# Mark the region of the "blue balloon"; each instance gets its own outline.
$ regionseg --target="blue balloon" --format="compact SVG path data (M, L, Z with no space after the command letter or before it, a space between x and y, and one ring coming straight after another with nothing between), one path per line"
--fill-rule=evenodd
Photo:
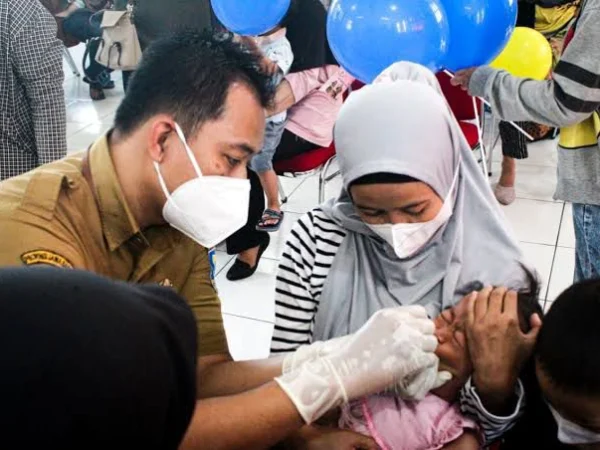
M444 67L453 71L488 64L499 55L506 45L512 34L517 20L517 0L441 0L445 8L450 28L451 41Z
M249 36L257 36L265 33L278 26L285 16L290 6L291 0L211 0L212 7L216 17L224 27L231 31L240 35Z
M328 39L334 55L345 70L363 82L370 83L385 69L392 64L402 60L418 63L436 71L443 66L449 42L449 29L444 10L439 0L333 0L328 17Z

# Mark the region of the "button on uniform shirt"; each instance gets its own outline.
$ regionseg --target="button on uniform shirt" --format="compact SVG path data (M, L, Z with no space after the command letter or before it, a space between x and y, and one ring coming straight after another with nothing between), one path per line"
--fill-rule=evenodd
M24 173L40 165L59 159L66 155L66 118L63 85L64 78L62 57L63 45L56 37L57 31L56 21L38 0L0 0L0 180Z
M214 261L211 253L168 225L153 227L142 231L133 216L122 191L110 155L107 136L99 139L90 150L41 167L31 172L0 183L0 266L38 265L43 264L58 267L88 270L115 279L131 282L156 284L169 287L185 298L195 314L198 326L199 356L227 354L228 350L222 320L220 302L214 286ZM89 164L90 184L82 173L87 152Z

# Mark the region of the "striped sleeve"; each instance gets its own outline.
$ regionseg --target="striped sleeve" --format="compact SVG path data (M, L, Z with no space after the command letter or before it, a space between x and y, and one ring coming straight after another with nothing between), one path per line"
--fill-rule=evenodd
M495 112L501 119L521 121L529 120L556 127L563 127L579 123L586 119L600 107L600 29L600 0L587 0L584 5L573 36L553 73L552 80L542 81L513 77L509 73L482 66L474 72L469 85L469 90L472 95L486 98L491 104Z
M514 412L508 416L496 416L487 411L480 399L470 378L461 391L460 400L461 409L464 414L477 422L481 428L487 445L497 440L510 430L516 423L523 413L525 405L525 396L524 387L519 379L515 394L517 402Z
M341 229L326 217L320 209L315 209L304 216L295 224L287 240L276 278L275 309L275 324L271 347L271 354L279 354L294 351L300 346L311 342L314 319L318 309L320 296L328 273L331 267L337 251L345 235Z

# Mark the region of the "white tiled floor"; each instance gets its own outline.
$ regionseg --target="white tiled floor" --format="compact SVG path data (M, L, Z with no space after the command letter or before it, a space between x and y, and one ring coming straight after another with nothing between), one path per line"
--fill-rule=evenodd
M530 158L518 163L517 202L504 209L521 243L525 256L538 270L544 284L541 294L542 301L550 303L572 282L574 267L574 236L570 205L554 201L552 197L556 182L556 154L554 142L547 141L530 145ZM217 251L217 284L223 304L224 318L232 353L236 359L249 359L267 356L274 314L273 292L277 261L283 250L285 239L293 224L299 217L317 204L317 190L318 180L313 176L308 178L282 179L283 186L290 199L285 206L286 218L281 231L272 235L271 246L266 252L255 276L243 282L233 283L226 280L225 274L234 259L222 251ZM65 70L65 91L68 113L68 151L82 151L97 137L109 128L120 98L123 94L120 74L115 74L116 89L108 92L107 100L100 102L92 102L87 95L87 85L73 75L69 70ZM326 191L327 197L335 196L342 184L339 178L329 184ZM496 180L499 174L500 149L496 148L494 154L493 174L492 181ZM81 60L82 48L76 48L71 51L76 61Z

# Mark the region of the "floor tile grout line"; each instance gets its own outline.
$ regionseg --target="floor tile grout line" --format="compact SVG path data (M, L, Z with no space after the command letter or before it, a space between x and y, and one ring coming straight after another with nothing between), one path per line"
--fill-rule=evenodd
M560 222L559 228L556 240L556 244L554 248L554 252L552 262L548 283L546 290L546 294L544 304L544 311L548 303L548 299L550 292L550 288L554 274L557 257L558 244L559 242L562 229L564 216L566 208L566 203L563 204L563 209L561 213Z
M233 314L225 312L221 312L223 316L227 316L239 318L249 320L256 322L272 325L275 323L270 321L269 321L252 317L242 316L237 314Z

